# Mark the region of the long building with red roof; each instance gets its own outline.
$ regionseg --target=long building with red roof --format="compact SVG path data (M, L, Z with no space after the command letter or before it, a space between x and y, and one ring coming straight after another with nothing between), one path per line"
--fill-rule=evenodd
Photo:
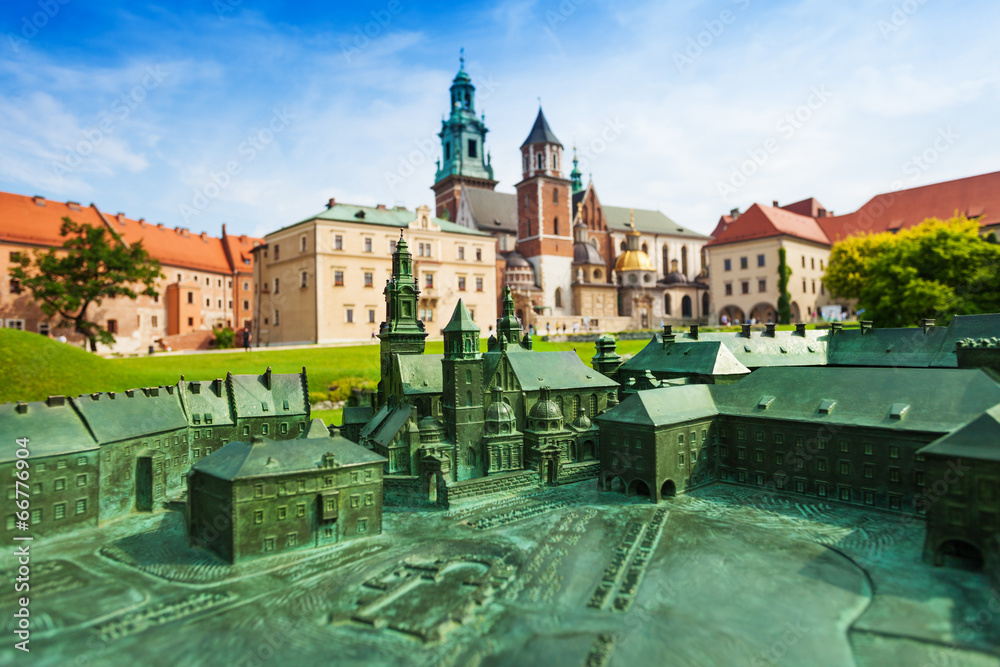
M984 233L1000 230L1000 171L971 177L876 195L856 211L843 215L832 215L816 199L811 198L783 206L754 204L742 214L736 209L720 218L706 247L710 265L710 322L774 321L777 314L778 251L783 247L792 273L788 289L792 299L792 318L795 323L817 319L822 308L832 303L822 281L832 244L851 235L895 231L914 226L929 218L949 219L959 214L978 219Z
M20 253L61 246L64 240L59 231L66 216L76 222L107 228L128 244L141 242L150 255L161 263L162 276L156 286L159 296L108 300L92 311L91 317L114 334L117 342L113 350L120 353L145 352L149 346L182 348L205 347L211 338L211 330L221 327L239 328L251 323L253 306L253 247L262 243L262 239L227 234L224 225L221 238L130 218L123 213L108 214L96 206L0 192L0 326L34 331L44 335L63 336L74 342L83 342L71 327L60 327L59 318L46 317L27 290L9 276L9 267Z

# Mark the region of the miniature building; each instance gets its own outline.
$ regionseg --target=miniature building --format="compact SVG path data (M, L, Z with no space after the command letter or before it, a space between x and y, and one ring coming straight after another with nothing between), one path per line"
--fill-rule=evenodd
M191 542L209 549L233 563L250 558L327 545L380 533L382 520L382 469L386 459L339 436L331 437L322 420L315 419L303 437L279 441L255 435L250 442L231 442L195 464L188 477L188 529Z
M503 313L484 353L479 352L479 329L460 300L448 325L444 329L444 355L423 354L425 332L412 307L420 293L411 272L407 243L401 239L394 254L394 275L386 287L387 319L381 326L382 368L377 411L359 433L359 441L386 458L387 487L417 479L427 486L427 497L439 501L438 491L455 484L505 474L533 474L538 482L557 483L596 475L597 434L591 420L616 401L616 383L583 364L574 352L535 352L515 313L510 288L505 289Z
M181 381L174 385L114 392L88 394L73 398L51 397L45 402L0 405L0 431L28 438L33 489L32 528L40 533L103 523L137 511L153 511L181 493L190 465L233 440L259 435L282 439L295 438L304 432L309 420L308 388L306 374L273 375L269 369L261 375L234 376L210 381ZM15 446L12 440L1 449L0 466L13 465ZM7 475L0 487L11 500L16 494L15 477ZM15 528L16 517L13 504L5 514L4 532ZM69 470L74 466L82 468L71 476Z

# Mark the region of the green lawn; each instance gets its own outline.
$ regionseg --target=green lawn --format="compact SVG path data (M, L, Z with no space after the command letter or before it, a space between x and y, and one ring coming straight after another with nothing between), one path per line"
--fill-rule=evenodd
M346 347L322 347L288 350L263 348L248 352L239 351L196 354L104 359L80 349L34 333L0 328L0 402L44 400L49 394L76 395L101 391L123 391L127 389L176 383L183 374L187 379L204 380L225 376L230 371L236 374L261 374L269 365L274 373L295 373L306 367L311 391L324 391L343 377L360 377L378 381L378 345L369 344ZM575 350L587 364L594 353L594 343L547 343L536 339L534 346L537 350ZM635 353L649 341L645 339L620 341L618 348L620 354ZM441 353L443 349L441 340L427 343L427 353Z

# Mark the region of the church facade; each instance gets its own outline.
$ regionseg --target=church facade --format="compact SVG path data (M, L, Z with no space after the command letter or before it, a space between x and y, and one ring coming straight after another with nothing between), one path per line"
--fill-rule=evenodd
M660 212L602 205L592 182L584 186L575 151L571 166L541 107L520 150L522 171L512 193L498 192L490 155L484 148L487 130L484 116L475 115L475 89L463 63L450 89L451 110L441 129L442 155L435 177L436 216L497 237L497 285L510 287L515 313L525 325L549 333L563 330L586 331L655 328L664 323L695 323L706 321L710 301L704 247L711 238L687 229Z

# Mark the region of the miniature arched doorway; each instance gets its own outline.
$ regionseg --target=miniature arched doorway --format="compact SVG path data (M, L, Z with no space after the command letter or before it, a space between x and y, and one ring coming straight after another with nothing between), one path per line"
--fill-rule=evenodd
M692 301L690 296L686 295L682 298L681 307L682 312L681 315L684 318L692 318Z
M676 486L673 481L668 479L663 484L661 487L661 498L676 497Z
M596 458L595 441L590 439L584 441L582 448L582 456L583 460L592 460Z
M935 559L935 564L968 571L981 571L983 567L983 555L977 547L963 540L954 539L943 542L938 549Z
M629 483L627 495L630 496L642 496L649 497L651 494L650 489L647 483L639 478Z
M625 486L624 482L621 477L615 476L611 481L608 487L610 491L620 493L625 493Z
M438 489L437 484L436 474L432 473L426 476L426 483L428 502L432 504L437 504L437 493Z

